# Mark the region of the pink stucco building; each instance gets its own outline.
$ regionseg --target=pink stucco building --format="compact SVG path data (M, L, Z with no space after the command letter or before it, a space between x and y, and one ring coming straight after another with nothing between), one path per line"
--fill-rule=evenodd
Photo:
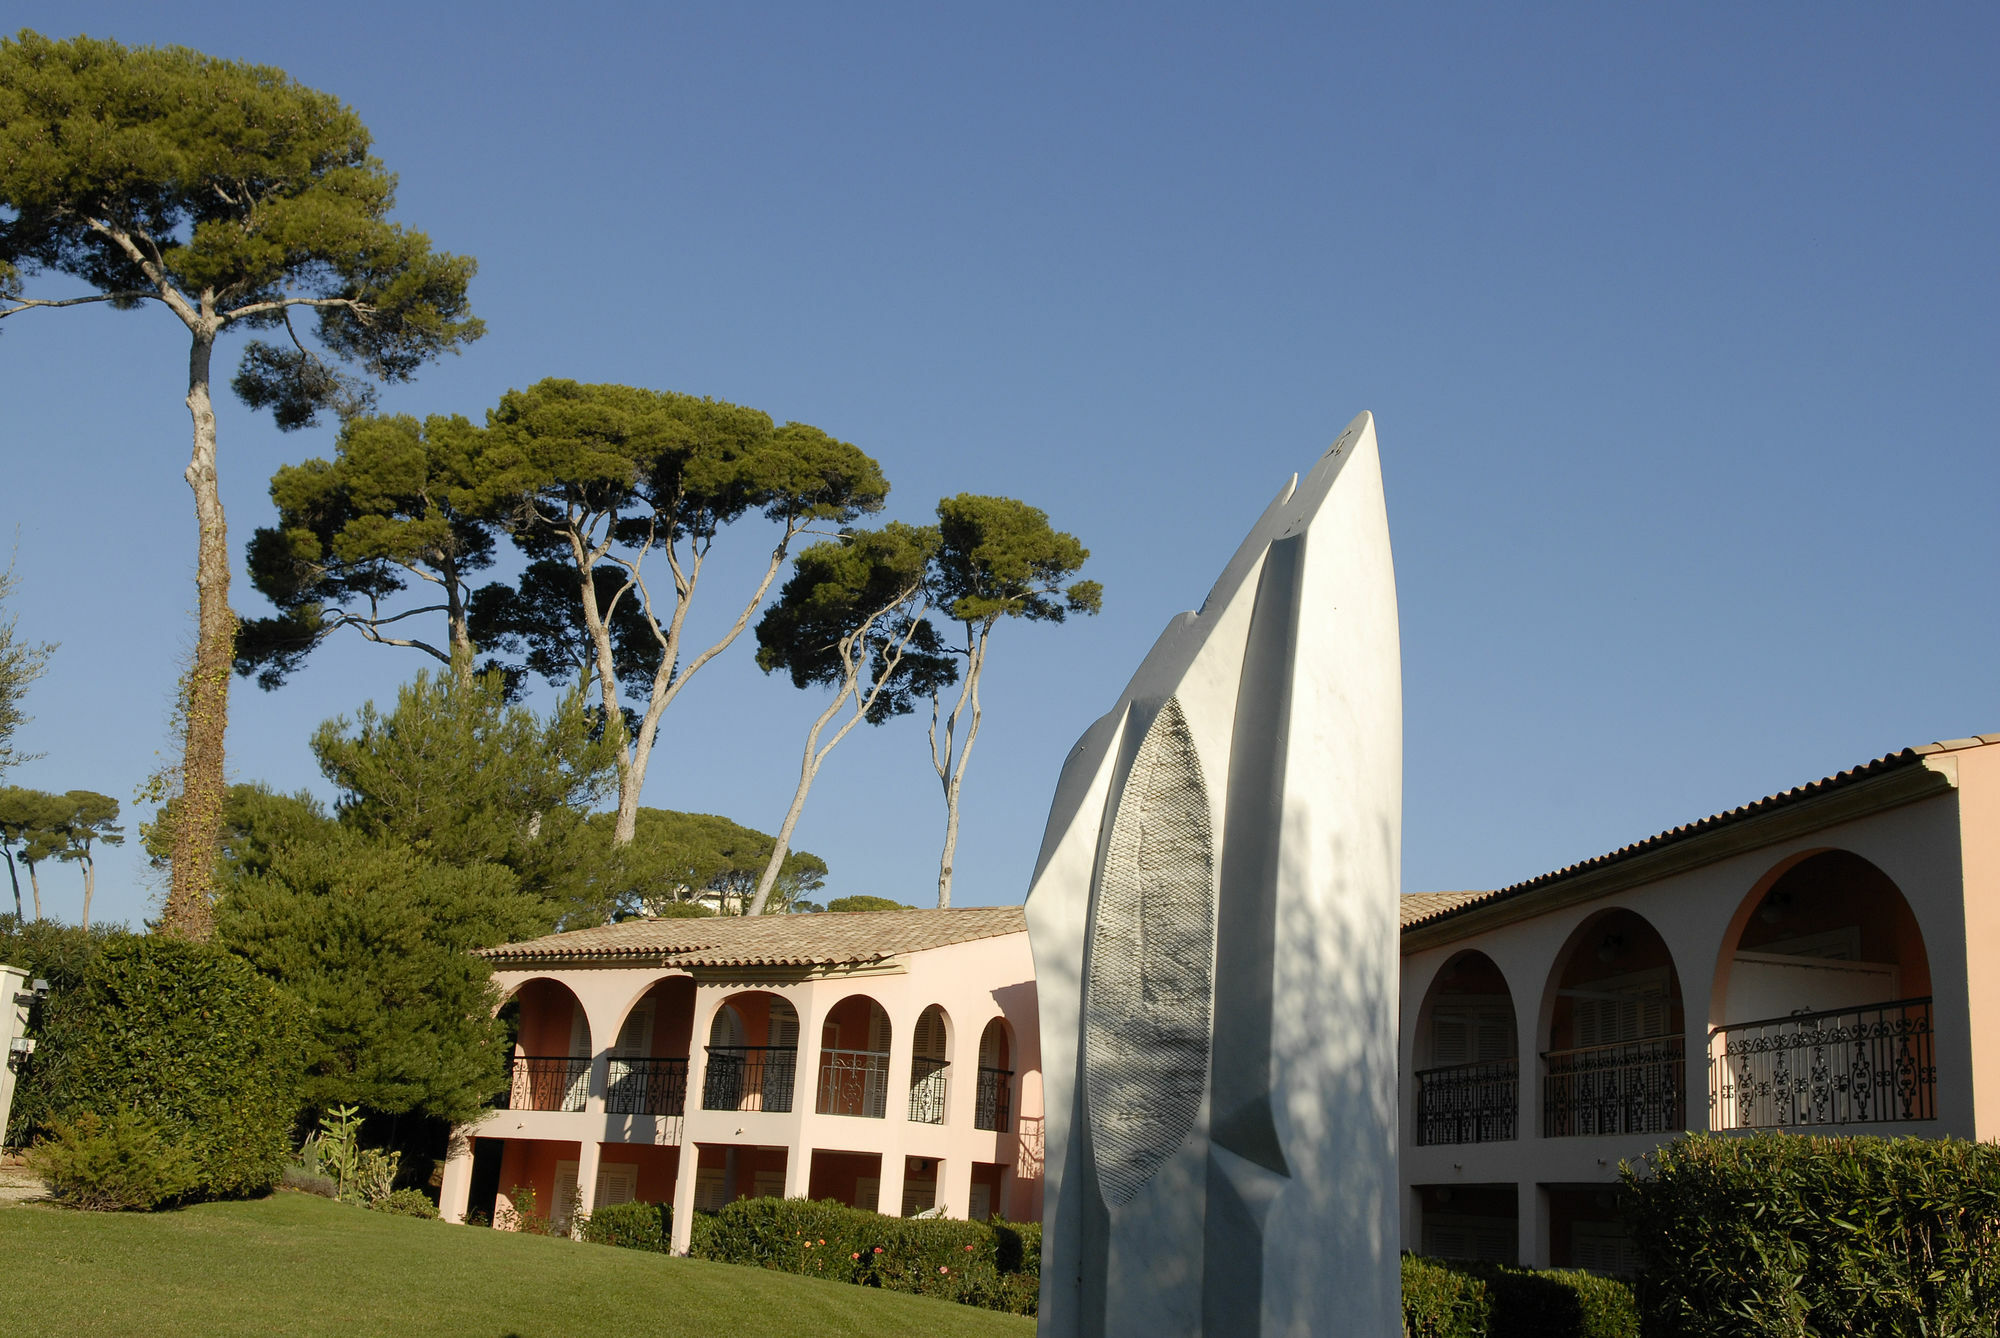
M1041 1082L1033 967L1019 908L633 920L487 950L508 1007L518 1009L518 1042L503 1107L462 1132L444 1172L441 1207L448 1220L508 1209L515 1186L532 1187L538 1206L557 1215L633 1199L674 1204L675 1249L685 1250L694 1211L757 1195L811 1196L907 1215L935 1209L955 1217L1039 1217Z

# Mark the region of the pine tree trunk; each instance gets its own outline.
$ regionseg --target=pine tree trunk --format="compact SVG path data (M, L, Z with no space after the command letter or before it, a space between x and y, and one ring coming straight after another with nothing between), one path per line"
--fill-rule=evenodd
M965 696L960 705L970 706L970 719L966 735L944 784L947 807L946 831L940 866L938 905L940 909L950 909L959 819L959 803L966 766L978 733L982 714L979 693L979 684L985 657L990 625L977 630L968 648ZM953 725L957 723L958 711L954 710Z
M9 871L15 905L15 914L17 923L24 921L23 903L19 885L18 872L11 853L11 849L0 851L5 856Z
M209 938L213 928L213 884L224 794L224 743L236 621L228 603L230 568L225 520L218 488L215 421L209 383L215 330L197 329L191 351L187 402L193 422L193 451L184 476L194 494L198 528L197 568L198 622L194 661L185 682L182 790L177 802L171 849L171 883L161 922L162 931L199 941Z
M28 867L30 875L31 887L36 921L40 922L43 917L42 903L39 890L38 874L36 864L30 863Z
M87 932L90 922L90 911L94 888L94 861L86 854L83 863L84 886L81 921L81 927Z

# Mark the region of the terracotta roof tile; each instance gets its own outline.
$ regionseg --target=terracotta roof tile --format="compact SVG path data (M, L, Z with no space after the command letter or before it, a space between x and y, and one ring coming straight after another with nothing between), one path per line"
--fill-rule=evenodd
M1968 738L1938 742L1904 749L1864 763L1850 769L1654 835L1602 855L1502 888L1482 893L1413 893L1403 897L1401 927L1406 929L1451 915L1468 907L1546 886L1584 871L1628 859L1640 853L1873 777L1900 768L1918 764L1928 756L2000 743L2000 734L1984 734Z
M486 949L479 954L498 963L522 960L598 961L628 957L663 958L675 966L803 966L863 964L918 951L1025 931L1024 910L1017 907L822 913L751 917L653 918L629 920Z

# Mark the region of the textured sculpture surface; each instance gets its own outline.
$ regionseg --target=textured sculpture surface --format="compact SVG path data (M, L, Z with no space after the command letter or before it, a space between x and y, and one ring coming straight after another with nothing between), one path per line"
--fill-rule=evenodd
M1401 771L1400 665L1393 571L1372 418L1356 417L1309 474L1274 500L1225 569L1200 611L1176 618L1149 653L1116 706L1086 732L1062 769L1028 904L1042 1018L1045 1085L1045 1227L1040 1332L1047 1337L1397 1334L1395 1019Z

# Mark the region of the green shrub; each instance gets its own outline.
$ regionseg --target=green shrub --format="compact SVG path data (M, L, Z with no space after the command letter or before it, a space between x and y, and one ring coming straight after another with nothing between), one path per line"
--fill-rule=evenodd
M1037 1310L1039 1283L1039 1230L1031 1225L972 1222L945 1218L903 1219L855 1209L831 1200L760 1198L735 1201L715 1215L696 1220L690 1252L695 1257L763 1267L1030 1315ZM1000 1265L1003 1247L1018 1266L1004 1271Z
M279 1183L284 1187L331 1199L339 1199L338 1181L308 1166L294 1164L284 1167Z
M198 1184L197 1167L187 1149L156 1123L129 1111L116 1111L106 1118L86 1110L56 1124L52 1136L37 1143L28 1156L30 1168L46 1182L53 1197L74 1207L98 1211L149 1210L184 1196Z
M438 1208L427 1194L416 1188L405 1188L390 1192L373 1200L369 1205L373 1210L390 1214L427 1219L439 1218Z
M1405 1338L1486 1338L1491 1309L1484 1281L1456 1270L1439 1261L1405 1253L1401 1260L1401 1287L1403 1323Z
M70 1041L84 1013L79 1002L89 970L106 944L134 937L120 926L99 926L86 930L49 920L21 922L11 914L0 915L0 961L24 969L30 977L49 980L51 996L31 1009L27 1035L37 1040L38 1049L22 1066L7 1129L0 1140L6 1147L27 1147L38 1135L52 1134L58 1114L70 1103L62 1099L69 1086L65 1075L74 1051Z
M120 1110L140 1112L193 1157L196 1195L229 1196L263 1191L276 1182L291 1159L290 1133L297 1109L305 1024L298 1005L241 961L220 948L157 935L108 938L87 966L81 986L46 1005L60 1020L59 1033L39 1046L61 1053L39 1097L56 1112L88 1111L109 1118Z
M1874 1338L1993 1336L2000 1309L2000 1145L1911 1138L1815 1137L1771 1133L1747 1137L1686 1136L1655 1151L1646 1170L1624 1167L1637 1243L1645 1267L1638 1298L1649 1338L1706 1338L1710 1335L1836 1333Z
M586 1242L664 1253L669 1252L671 1240L671 1206L635 1201L597 1209L581 1221L578 1238Z

